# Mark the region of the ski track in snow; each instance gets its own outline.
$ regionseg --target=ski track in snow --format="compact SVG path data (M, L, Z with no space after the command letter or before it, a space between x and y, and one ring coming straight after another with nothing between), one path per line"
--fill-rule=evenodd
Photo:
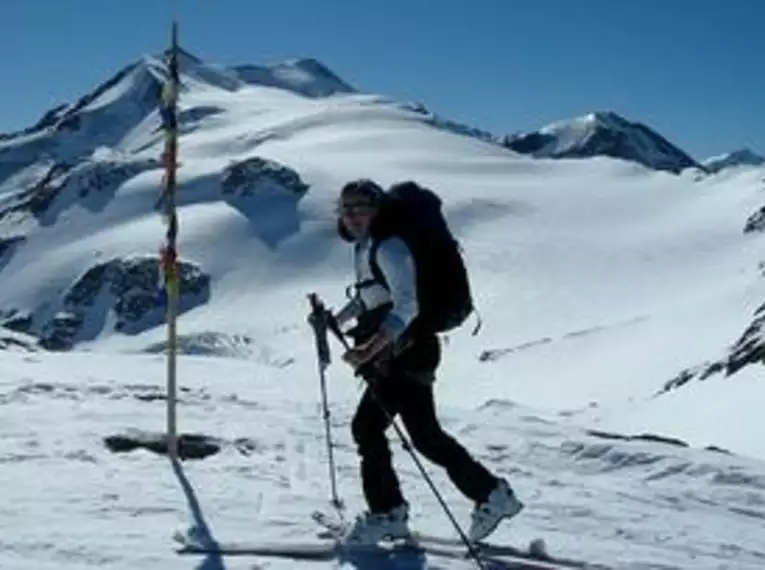
M145 451L111 455L100 442L104 436L132 427L160 431L164 401L149 396L161 393L164 364L160 357L74 355L7 355L3 365L14 369L15 382L5 372L0 394L2 410L1 483L9 494L0 513L0 523L6 530L0 545L0 566L7 568L84 568L102 565L112 568L209 568L202 559L174 555L171 534L193 523L192 510L168 459ZM553 553L611 564L619 568L759 568L765 561L765 550L758 545L765 513L765 465L713 452L652 443L611 441L589 436L571 424L506 401L492 401L471 411L441 407L445 426L493 469L509 477L528 506L521 516L500 528L491 539L521 545L536 537L544 537ZM231 442L244 437L253 443L250 456L231 445L207 460L182 464L210 531L216 540L311 541L318 527L308 519L312 509L328 509L329 488L322 420L309 370L300 371L300 397L280 393L276 384L288 381L295 371L258 379L260 368L224 360L181 357L185 380L179 409L182 431L203 432ZM332 420L341 495L350 511L361 508L354 450L348 432L356 389L345 390L331 383ZM448 520L391 431L396 460L418 529L453 536ZM428 471L463 525L469 509L439 469L426 463ZM224 569L250 568L255 560L243 557L222 559ZM468 568L472 563L431 559L434 568ZM263 568L294 568L294 560L268 559ZM109 359L119 359L106 373L99 372ZM300 562L305 568L328 564Z

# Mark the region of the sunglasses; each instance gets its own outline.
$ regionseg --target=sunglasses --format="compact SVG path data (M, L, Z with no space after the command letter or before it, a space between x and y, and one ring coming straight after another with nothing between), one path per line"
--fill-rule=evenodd
M373 211L374 207L369 201L359 201L357 202L346 202L338 204L337 211L339 214L346 215L367 214Z

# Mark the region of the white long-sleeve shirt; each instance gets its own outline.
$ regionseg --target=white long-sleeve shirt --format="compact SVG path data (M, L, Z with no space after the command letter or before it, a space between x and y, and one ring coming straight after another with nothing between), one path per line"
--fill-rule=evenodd
M417 316L419 310L416 286L416 271L413 258L409 249L403 240L397 237L390 237L380 242L377 249L376 262L387 284L387 288L378 282L359 288L357 295L344 306L337 314L337 320L341 327L349 320L357 317L363 312L370 311L388 302L392 302L392 308L386 315L381 326L393 334L394 339L398 339ZM356 283L375 280L370 264L370 255L371 239L364 238L355 242L353 251Z

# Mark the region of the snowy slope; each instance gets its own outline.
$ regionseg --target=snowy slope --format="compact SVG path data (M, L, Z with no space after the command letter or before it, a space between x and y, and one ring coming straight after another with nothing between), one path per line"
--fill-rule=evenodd
M265 541L291 543L315 541L316 528L307 516L314 508L331 512L323 430L309 336L293 348L295 366L279 369L264 363L209 357L182 357L179 370L184 384L179 421L184 432L208 434L220 439L224 449L204 461L188 461L177 474L166 459L142 450L112 456L103 446L101 438L130 429L162 430L164 363L160 356L103 354L5 355L0 364L3 415L2 487L14 498L0 512L4 533L0 558L3 568L48 570L91 567L243 570L253 568L411 568L367 560L342 564L242 557L192 559L175 555L171 534L195 523L199 514L215 540ZM559 420L522 405L497 400L469 410L454 398L440 399L443 423L493 469L511 478L530 506L513 523L504 525L491 537L494 542L520 544L542 535L554 554L606 563L615 569L731 568L751 570L761 567L764 554L761 543L765 472L761 461L650 442L627 442L593 437ZM359 494L355 455L348 432L356 387L335 371L329 388L340 497L346 502L348 515L363 507ZM455 533L408 456L395 444L395 455L417 528L447 536ZM464 525L470 508L437 468L427 469L460 523ZM432 558L413 567L473 570L471 562Z
M299 58L269 66L245 65L233 67L237 74L243 81L252 84L286 88L304 95L312 97L322 97L338 93L353 93L355 89L336 75L319 61L311 58Z
M439 380L439 402L448 426L499 472L510 477L530 506L517 521L498 530L496 540L521 542L542 535L556 552L628 568L651 563L667 568L758 568L765 555L758 541L765 512L765 446L758 438L762 384L757 351L737 373L692 380L664 394L662 388L681 372L724 358L757 317L765 292L761 271L763 233L743 231L748 216L763 206L760 172L749 170L696 180L691 173L675 175L604 157L567 161L538 160L472 135L434 125L428 116L384 97L344 89L305 92L306 78L279 85L203 63L187 53L182 98L179 247L192 291L180 321L181 430L252 441L249 456L232 445L216 456L186 467L213 532L221 538L305 539L313 535L307 512L326 505L328 488L313 342L305 323L307 293L314 290L336 307L351 276L349 248L335 236L333 210L338 187L351 177L370 176L384 184L413 177L443 193L452 225L464 244L484 328L475 338L466 330L450 335ZM14 490L14 505L0 512L4 528L25 528L4 538L0 566L18 568L137 567L188 568L195 563L174 556L169 536L190 517L184 494L167 462L147 452L110 456L101 438L129 428L163 430L164 328L153 299L155 257L165 230L154 208L160 181L161 134L150 84L163 76L156 60L148 57L66 116L78 117L80 128L46 128L4 139L2 152L15 158L0 190L0 306L6 326L48 338L48 346L74 346L64 353L18 348L0 354L5 449L5 488ZM359 385L337 362L329 371L343 492L352 508L362 507L348 427ZM405 455L397 452L420 526L447 534L448 523ZM588 429L625 434L653 433L684 439L693 447L595 437ZM463 521L469 507L431 470ZM226 561L224 568L250 568L252 560ZM31 477L44 468L57 473L54 479ZM439 563L439 567L468 568L470 563ZM706 450L707 445L728 449L733 455Z

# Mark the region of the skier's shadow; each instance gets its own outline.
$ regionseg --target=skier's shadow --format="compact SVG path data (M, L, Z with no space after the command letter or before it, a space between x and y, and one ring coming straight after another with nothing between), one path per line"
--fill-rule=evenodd
M421 553L413 552L379 553L361 552L350 549L346 550L344 549L339 552L338 557L339 562L361 570L428 570L436 567L428 566L428 561L426 555Z
M217 546L217 542L213 537L209 527L205 519L199 502L192 486L185 474L182 466L179 460L171 457L170 459L174 472L178 479L187 501L193 520L193 530L196 540L212 546ZM221 554L211 552L205 556L200 564L194 570L226 570Z

